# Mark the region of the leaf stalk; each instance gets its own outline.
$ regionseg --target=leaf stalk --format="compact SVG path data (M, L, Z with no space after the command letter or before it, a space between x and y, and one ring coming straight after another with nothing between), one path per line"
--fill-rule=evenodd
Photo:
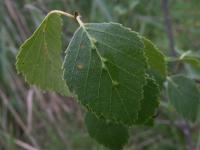
M81 27L84 27L84 23L82 22L81 17L80 15L77 15L76 18L77 21Z
M70 18L73 18L74 20L75 16L74 15L67 13L63 11L58 10L54 10L48 13L50 14L47 15L50 15L54 13L60 14L66 16Z

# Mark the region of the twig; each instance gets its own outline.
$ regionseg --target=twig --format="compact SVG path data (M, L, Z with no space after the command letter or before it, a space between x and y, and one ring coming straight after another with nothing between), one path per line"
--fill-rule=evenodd
M194 145L192 141L191 127L190 126L187 122L183 120L183 121L178 120L174 122L166 120L157 120L157 123L167 125L171 127L171 126L175 126L179 128L183 133L185 138L187 149L188 150L194 150Z
M194 146L192 142L192 137L191 133L190 129L191 131L189 124L187 122L183 121L183 122L179 124L179 127L182 131L185 137L186 142L187 146L187 150L194 150Z
M166 31L168 37L170 50L171 50L171 55L173 56L177 56L177 54L175 50L175 46L174 37L172 29L172 24L170 15L169 10L169 0L162 0L162 5L161 3L164 16L164 19Z

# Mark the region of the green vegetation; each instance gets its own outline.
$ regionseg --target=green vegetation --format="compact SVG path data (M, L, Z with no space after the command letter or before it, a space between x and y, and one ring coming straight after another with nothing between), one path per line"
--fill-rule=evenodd
M114 2L97 0L64 2L59 0L55 1L26 1L14 2L10 0L6 0L2 6L0 50L0 149L46 149L107 149L103 145L111 149L140 149L144 150L169 149L184 149L191 150L200 148L199 126L200 78L200 57L199 50L200 46L198 41L199 31L198 9L200 5L199 1L172 1L164 0L160 1L136 0L124 1L118 0ZM78 11L82 16L81 20L79 14L72 15L59 11L50 12L44 19L45 14L53 9L66 10L70 12ZM16 73L14 64L16 55L17 59L16 67L18 72L22 74L30 85L37 85L29 87ZM59 94L43 91L55 91ZM117 23L100 23L113 21ZM19 53L17 48L22 44ZM84 22L99 22L97 23L82 23ZM66 14L69 18L61 17ZM76 101L84 107L80 107ZM63 52L67 47L66 53ZM92 138L98 142L97 144Z

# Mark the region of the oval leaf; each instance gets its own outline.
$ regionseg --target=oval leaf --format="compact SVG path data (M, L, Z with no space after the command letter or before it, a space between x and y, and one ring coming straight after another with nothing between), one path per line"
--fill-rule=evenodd
M68 89L62 77L62 70L61 47L61 33L62 21L59 14L50 14L45 18L41 24L30 38L26 41L24 43L20 48L20 51L17 57L16 67L18 72L23 74L24 75L26 80L29 84L38 86L39 87L43 90L50 90L58 92L64 95L68 95L69 93Z
M138 34L116 23L89 23L82 27L79 27L75 33L66 51L66 56L64 64L65 71L64 72L64 78L71 91L78 95L78 100L91 111L99 116L103 116L108 119L132 125L137 118L140 107L140 102L143 97L143 87L145 83L145 78L146 62L143 49L143 44Z

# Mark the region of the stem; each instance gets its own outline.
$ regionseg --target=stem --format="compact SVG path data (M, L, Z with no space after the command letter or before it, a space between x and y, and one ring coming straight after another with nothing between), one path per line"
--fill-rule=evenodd
M84 24L80 18L82 17L80 16L76 11L74 15L67 13L63 11L58 10L54 10L50 12L49 11L48 16L55 13L60 14L66 16L70 18L76 19L77 21L81 27L84 27Z
M71 18L75 19L75 16L71 14L67 13L63 11L58 10L54 10L50 12L49 13L48 15L55 13L63 15L68 17Z
M179 126L179 127L182 131L185 137L185 140L187 145L185 146L187 146L187 150L194 150L194 146L193 145L191 131L190 127L188 123L184 121L185 122L182 122Z
M172 28L172 24L169 8L169 0L162 0L161 3L162 8L164 16L164 19L166 31L168 37L169 43L169 47L171 51L171 55L173 56L177 56L177 54L175 50L175 44L173 32Z
M79 15L77 15L76 18L77 21L81 27L84 27L84 24L80 18L82 17Z

